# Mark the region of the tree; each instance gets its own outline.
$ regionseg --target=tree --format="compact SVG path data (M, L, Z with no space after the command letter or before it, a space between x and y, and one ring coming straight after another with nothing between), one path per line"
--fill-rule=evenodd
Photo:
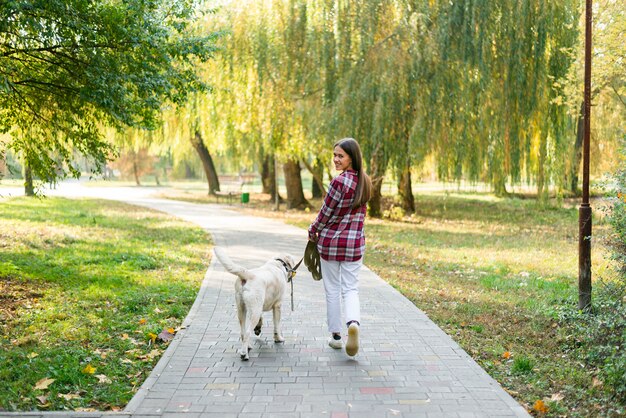
M592 81L591 97L593 106L591 119L592 143L590 170L596 175L603 175L608 171L612 171L614 166L620 163L616 158L619 153L621 141L625 134L626 106L626 73L623 62L626 55L626 48L623 39L626 28L626 11L619 0L601 0L594 2L593 30ZM560 83L561 95L555 99L569 109L571 116L577 120L576 130L570 134L574 145L571 152L572 156L567 168L565 181L569 184L570 191L575 194L578 192L578 184L582 158L584 108L583 91L584 35L578 38L578 46L573 55L575 60L568 73L566 79ZM579 21L580 33L584 33L584 15Z
M270 155L282 163L290 160L299 161L319 179L319 169L313 169L316 160L329 164L331 144L343 137L354 137L360 142L368 170L374 181L374 195L369 208L371 215L381 214L381 188L384 177L394 172L398 181L402 206L409 212L414 206L410 174L425 161L433 161L438 179L489 182L496 194L505 195L509 186L524 182L536 185L538 194L545 197L554 184L559 192L567 187L563 179L572 162L572 141L567 141L576 123L564 102L565 91L563 82L574 61L580 11L576 0L524 0L516 2L468 2L397 0L283 0L263 2L241 0L225 7L224 20L232 29L213 74L219 77L220 117L213 131L230 150L255 152L261 162ZM619 42L613 60L619 64ZM618 8L618 0L603 0Z
M10 148L21 155L34 174L46 181L52 181L68 172L77 177L81 174L73 162L73 152L77 151L93 160L99 172L115 152L114 148L103 139L102 125L151 129L156 127L165 101L182 103L190 92L206 89L195 70L198 61L206 61L213 53L216 33L197 35L191 25L200 11L193 0L174 0L94 2L78 0L3 1L0 18L0 133L10 133L10 139L1 142L0 153ZM58 170L58 160L64 164L63 170Z

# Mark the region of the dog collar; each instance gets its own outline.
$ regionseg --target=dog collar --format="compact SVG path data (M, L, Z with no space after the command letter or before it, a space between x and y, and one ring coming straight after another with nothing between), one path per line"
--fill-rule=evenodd
M289 266L284 260L277 258L275 259L280 262L286 270L286 271L288 275L288 281L290 281L295 277L297 268L298 268L302 261L301 259L292 270Z
M288 275L288 281L292 281L291 280L295 275L295 270L292 270L289 266L284 260L277 258L275 259L280 262L286 270L286 271Z

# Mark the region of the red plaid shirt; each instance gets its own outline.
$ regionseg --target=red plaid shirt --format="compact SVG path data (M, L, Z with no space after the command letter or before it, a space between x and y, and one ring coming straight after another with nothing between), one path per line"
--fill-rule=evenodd
M313 242L318 235L317 245L321 258L330 261L356 261L362 258L365 250L364 222L366 211L366 205L353 209L351 207L354 201L358 178L356 171L347 170L336 177L331 181L328 192L318 215L308 229L309 237Z

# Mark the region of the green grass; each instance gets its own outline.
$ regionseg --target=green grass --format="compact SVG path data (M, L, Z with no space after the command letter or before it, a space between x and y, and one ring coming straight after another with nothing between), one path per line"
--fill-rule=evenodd
M548 408L547 416L619 416L626 412L625 406L615 401L613 388L606 382L598 384L599 369L580 359L587 350L576 330L560 318L563 311L576 311L578 292L578 210L572 205L568 208L543 205L529 199L499 199L487 194L425 193L417 195L417 213L398 222L366 218L367 248L364 262L384 279L400 291L450 335L495 379L532 413L541 415L532 409L536 401L543 400ZM606 249L601 245L606 229L596 210L592 257L594 280L609 274ZM264 202L254 201L244 211L254 214L282 218L288 222L306 228L315 216L315 212L272 212ZM363 309L367 310L367 301L362 301ZM320 202L315 200L314 207L320 207Z
M166 347L165 343L151 340L150 333L158 334L165 328L178 328L195 298L208 263L209 237L202 229L158 212L110 201L85 200L17 198L0 201L0 352L0 408L4 410L115 410L124 407L150 372ZM37 382L45 378L54 379L47 389L35 389ZM96 369L92 374L84 370L88 365Z
M151 368L164 346L149 344L148 334L180 323L193 299L207 262L207 237L201 230L154 212L110 202L87 201L16 199L0 202L0 295L3 316L0 355L0 407L7 409L117 409L127 402ZM399 221L366 219L367 249L365 263L426 313L531 412L536 401L544 400L550 417L624 416L626 407L615 400L615 382L605 379L600 367L584 360L589 350L583 327L573 327L566 318L577 310L577 209L538 204L534 200L501 199L485 194L423 192L417 196L418 213ZM234 206L254 215L277 217L306 229L316 212L272 211L273 204L263 195L253 195L250 204ZM601 242L606 229L596 209L594 213L593 280L609 278L608 255ZM198 202L214 202L204 191L187 189L175 192L164 191L164 196ZM36 382L45 377L56 379L47 390L32 390ZM98 383L98 374L105 374L113 383ZM88 363L97 369L94 374L82 373ZM58 394L81 396L72 400L59 399Z

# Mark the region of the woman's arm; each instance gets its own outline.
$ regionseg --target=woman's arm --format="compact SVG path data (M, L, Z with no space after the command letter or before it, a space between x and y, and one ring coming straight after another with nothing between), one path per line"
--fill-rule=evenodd
M333 214L335 209L341 201L343 197L343 185L337 176L330 183L328 192L324 200L321 208L314 222L310 225L308 230L309 238L312 242L317 242L318 238L318 234L326 225Z

